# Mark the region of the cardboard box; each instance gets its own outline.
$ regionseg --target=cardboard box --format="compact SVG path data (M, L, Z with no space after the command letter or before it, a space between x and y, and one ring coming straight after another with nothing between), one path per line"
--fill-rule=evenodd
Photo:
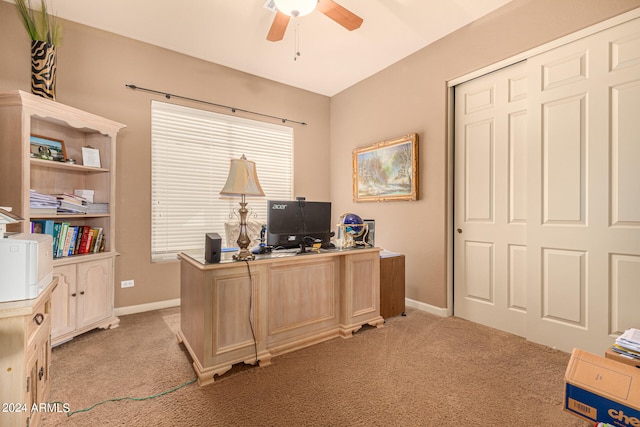
M605 357L619 362L624 363L637 368L640 368L640 360L632 358L626 357L616 352L611 349L607 349L605 353Z
M564 410L590 422L601 422L622 427L640 427L640 370L631 366L574 348L565 375L565 395Z

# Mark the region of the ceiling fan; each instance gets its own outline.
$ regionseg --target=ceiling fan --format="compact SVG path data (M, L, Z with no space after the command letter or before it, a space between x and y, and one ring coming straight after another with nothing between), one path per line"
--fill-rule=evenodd
M266 39L273 42L282 40L291 17L297 17L306 15L312 12L316 9L345 28L350 31L357 29L361 26L363 19L331 0L273 0L277 9L276 14Z

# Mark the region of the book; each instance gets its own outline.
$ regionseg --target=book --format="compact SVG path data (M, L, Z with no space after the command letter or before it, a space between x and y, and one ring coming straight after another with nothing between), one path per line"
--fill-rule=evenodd
M96 228L92 228L90 231L88 238L89 242L88 243L88 253L93 253L94 251L95 244L98 231Z
M62 222L61 225L59 236L57 252L55 256L59 258L63 256L66 239L68 233L67 232L70 225L70 224L66 222Z
M108 214L109 212L109 204L107 203L96 203L88 202L87 205L87 213L92 214Z
M59 193L57 194L53 194L57 200L57 212L64 214L86 214L88 210L87 201L83 198L72 194L66 193Z
M43 228L41 223L34 221L32 221L31 224L31 233L38 234L43 234Z
M86 189L75 189L74 191L74 195L84 198L87 202L92 203L93 203L94 194L94 190Z
M67 254L62 256L69 256L73 255L73 250L74 252L76 237L77 239L78 227L76 226L70 226L68 230L68 235L67 240L65 244L65 254Z
M101 252L102 241L104 240L103 232L103 228L97 228L94 240L95 240L93 247L93 253L97 253Z
M54 222L53 246L53 251L52 253L54 258L57 257L57 253L59 244L59 238L61 227L61 223L59 222Z
M40 225L41 233L46 234L53 236L54 229L53 228L54 224L54 220L34 220L33 223L36 224Z
M76 226L77 230L75 238L73 242L72 241L73 245L70 248L70 255L74 255L78 254L79 246L81 241L83 226Z
M91 227L87 226L83 226L82 229L81 237L79 241L79 247L77 253L79 254L83 254L88 253L88 239L91 231Z
M90 228L88 233L87 236L87 240L85 246L85 252L83 253L92 253L92 248L94 244L94 239L95 229L91 228Z
M31 222L32 226L32 232L40 234L48 234L52 236L52 251L55 251L55 243L54 224L54 220L34 220ZM56 252L51 252L54 254Z
M42 214L44 215L51 214L55 215L57 207L57 199L55 196L43 194L31 189L30 192L30 207L31 215L35 215Z

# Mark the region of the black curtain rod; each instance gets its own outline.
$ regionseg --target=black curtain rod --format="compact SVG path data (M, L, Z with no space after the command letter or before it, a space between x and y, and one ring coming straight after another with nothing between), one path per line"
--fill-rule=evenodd
M131 89L135 90L139 90L147 92L152 93L163 95L166 99L176 98L185 100L193 102L205 104L217 107L225 108L230 110L234 113L241 112L282 121L282 123L290 122L306 126L308 123L288 119L252 111L237 108L196 99L173 94L168 93L146 88L139 87L135 85L131 84L126 84L125 86Z

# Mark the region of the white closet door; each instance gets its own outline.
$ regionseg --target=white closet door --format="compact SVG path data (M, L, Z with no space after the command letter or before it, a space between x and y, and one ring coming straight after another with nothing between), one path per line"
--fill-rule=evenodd
M577 347L600 354L615 340L615 335L628 327L640 327L640 169L640 21L635 20L528 59L530 104L529 112L527 264L528 268L527 339L567 351Z
M457 86L455 92L454 275L454 314L565 351L578 347L601 355L619 333L630 327L640 328L640 19L636 19L527 59L526 63L517 64Z
M455 127L454 268L454 315L519 335L524 335L527 308L526 273L527 252L526 241L527 208L526 204L527 102L526 63L520 63L462 84L455 88Z

